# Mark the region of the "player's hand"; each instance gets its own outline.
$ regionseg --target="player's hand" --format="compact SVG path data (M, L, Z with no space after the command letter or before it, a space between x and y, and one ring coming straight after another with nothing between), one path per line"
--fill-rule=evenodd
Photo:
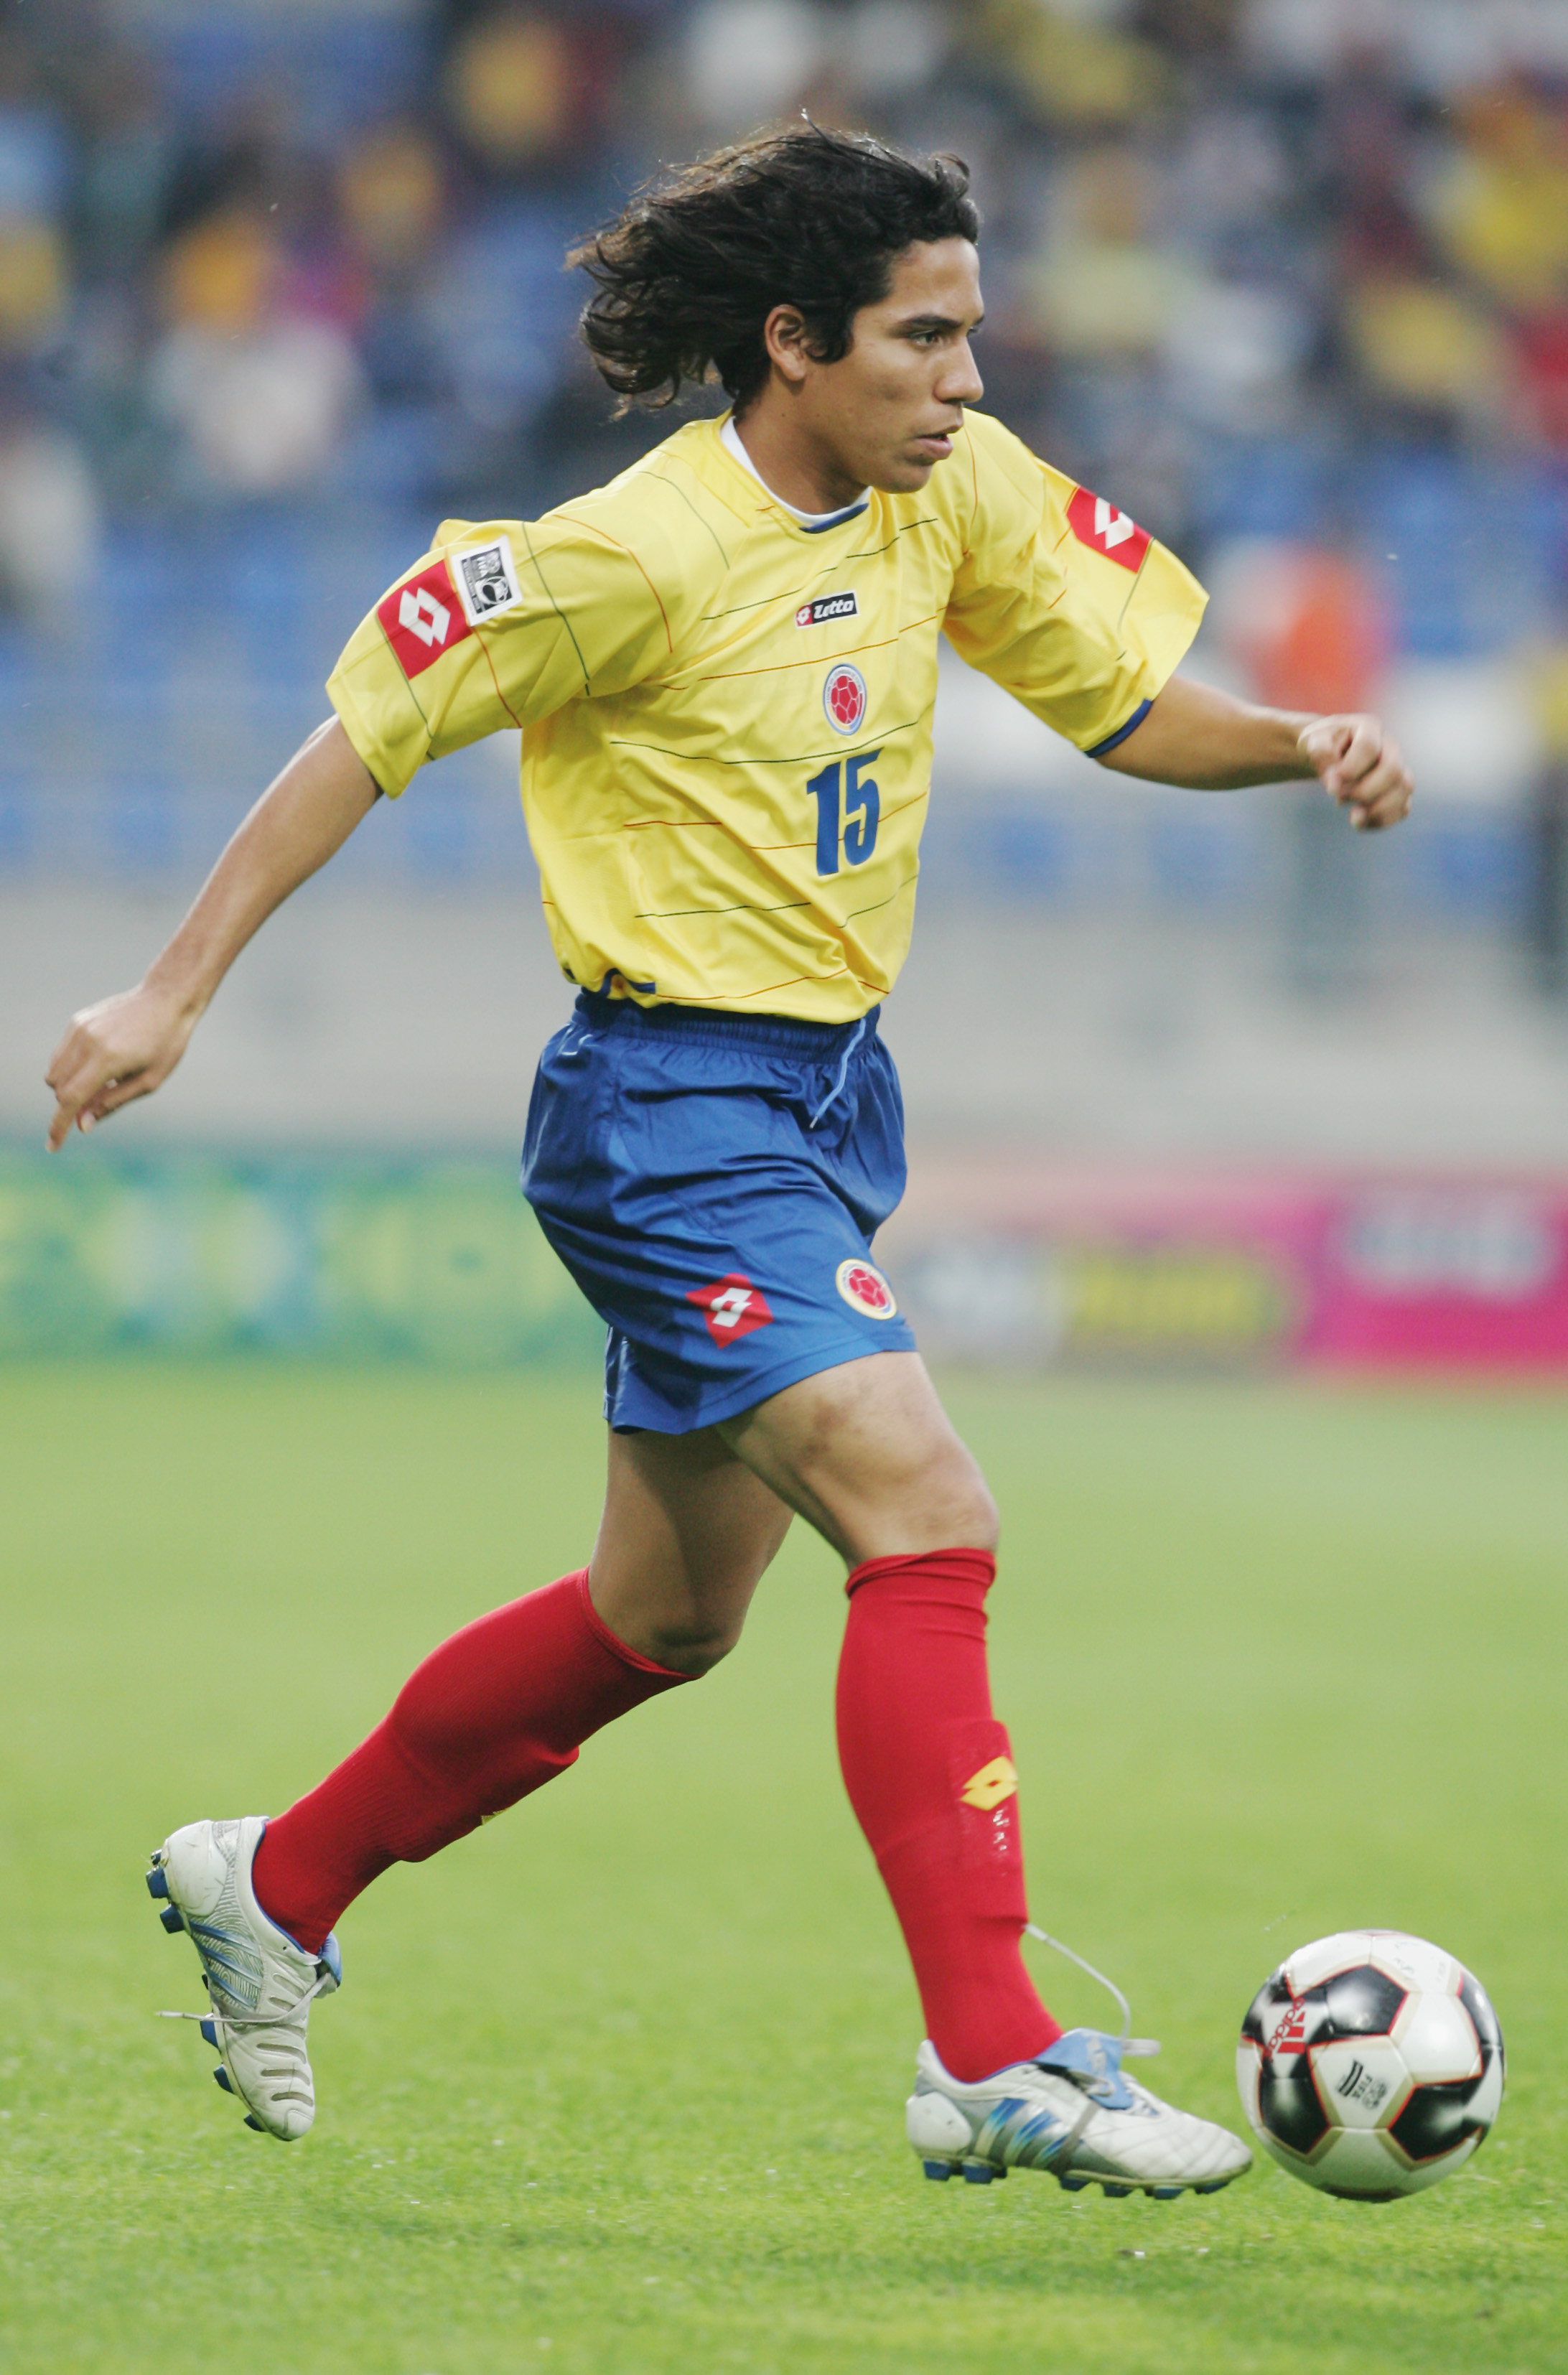
M1356 830L1379 830L1397 824L1408 814L1414 792L1412 776L1400 750L1376 717L1363 714L1316 717L1301 732L1298 748L1333 798L1347 810Z
M74 1123L83 1133L125 1103L152 1093L166 1080L183 1056L197 1015L173 993L145 985L79 1010L53 1058L45 1078L57 1101L47 1140L51 1152L61 1149Z

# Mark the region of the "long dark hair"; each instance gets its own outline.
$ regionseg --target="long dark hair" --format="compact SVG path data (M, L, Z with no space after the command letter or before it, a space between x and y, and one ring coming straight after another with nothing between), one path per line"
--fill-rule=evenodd
M716 376L739 409L765 384L770 366L761 331L770 311L783 302L796 307L807 325L813 354L827 362L848 352L855 312L888 294L892 260L913 243L978 236L980 215L969 193L969 168L956 157L910 157L868 136L840 134L808 124L723 148L640 192L615 223L575 247L568 257L597 284L580 323L599 373L620 398L622 413L638 398L668 405L684 386Z

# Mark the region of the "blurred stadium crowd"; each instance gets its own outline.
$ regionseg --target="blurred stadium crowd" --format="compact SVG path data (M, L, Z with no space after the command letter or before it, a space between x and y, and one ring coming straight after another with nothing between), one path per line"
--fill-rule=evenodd
M51 840L44 790L99 786L126 857L158 859L161 786L253 780L321 711L320 679L353 619L443 513L525 514L621 466L668 421L617 422L572 333L582 294L561 254L659 165L796 111L968 156L986 217L986 400L1042 452L1173 541L1215 587L1214 663L1278 699L1326 706L1362 703L1402 667L1422 696L1440 792L1531 817L1525 839L1470 847L1471 889L1525 915L1549 978L1561 972L1568 696L1568 0L32 0L6 10L0 53L0 680L18 726L0 766L0 868L33 863Z
M420 501L537 504L613 460L595 388L570 337L580 289L560 269L563 248L657 164L795 110L969 154L986 206L991 400L1038 443L1180 543L1246 529L1335 531L1370 455L1379 512L1428 535L1460 505L1468 470L1510 464L1520 481L1510 514L1537 514L1550 561L1562 526L1557 471L1568 455L1568 8L1468 0L1348 6L1338 0L868 0L826 8L797 0L601 0L232 7L37 0L11 13L0 56L0 324L7 385L7 576L20 597L71 598L16 526L19 482L81 534L100 505L267 496L315 487ZM1451 564L1414 591L1406 629L1457 645L1488 630L1501 571L1468 603Z

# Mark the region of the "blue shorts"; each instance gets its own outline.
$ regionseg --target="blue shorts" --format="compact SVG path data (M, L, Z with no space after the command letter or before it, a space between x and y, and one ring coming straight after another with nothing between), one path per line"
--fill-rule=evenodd
M521 1181L546 1236L607 1326L606 1416L615 1427L682 1434L733 1416L806 1377L875 1352L914 1350L915 1337L869 1257L874 1234L897 1205L905 1186L902 1099L894 1066L877 1033L877 1013L843 1026L616 1001L584 992L571 1021L546 1046L532 1093Z

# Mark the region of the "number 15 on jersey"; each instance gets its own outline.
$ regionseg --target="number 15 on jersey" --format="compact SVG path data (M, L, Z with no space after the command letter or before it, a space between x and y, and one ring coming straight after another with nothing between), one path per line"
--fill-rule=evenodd
M840 870L840 852L853 867L866 863L875 849L879 820L879 795L877 784L860 772L877 760L879 751L874 750L832 762L807 784L807 791L818 803L816 846L818 876L832 876Z

